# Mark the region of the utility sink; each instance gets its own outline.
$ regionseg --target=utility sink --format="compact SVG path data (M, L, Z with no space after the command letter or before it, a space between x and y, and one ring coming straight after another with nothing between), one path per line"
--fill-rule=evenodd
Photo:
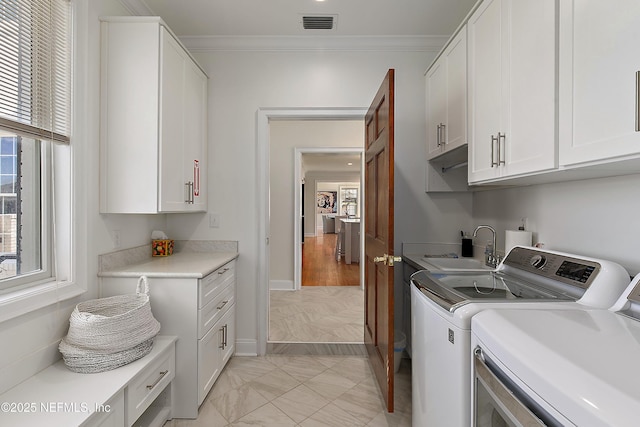
M463 271L476 270L492 270L491 267L486 266L483 262L473 258L447 258L423 257L424 261L434 267L434 269L450 271L458 271L465 270Z

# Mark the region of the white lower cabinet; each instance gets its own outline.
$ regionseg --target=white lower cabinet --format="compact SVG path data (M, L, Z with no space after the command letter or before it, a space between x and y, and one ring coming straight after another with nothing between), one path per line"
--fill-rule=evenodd
M214 384L222 369L233 353L235 349L235 304L233 304L220 319L207 333L198 343L198 359L199 363L198 372L198 404L202 403ZM210 362L215 360L215 364Z
M94 418L91 423L94 427L121 427L127 425L125 422L125 403L124 396L125 392L121 391L110 401L103 406L110 410L106 411L99 415L94 415Z
M172 418L197 418L199 407L215 382L223 368L235 349L235 292L236 287L235 260L229 262L202 278L179 276L148 277L152 313L161 325L160 333L164 335L174 335L178 337L176 345L176 373L172 389ZM101 296L107 296L130 293L138 279L133 277L102 277Z
M0 414L0 425L5 426L38 427L42 426L55 427L81 426L86 427L161 427L172 415L171 411L172 383L175 377L176 343L176 336L156 336L150 353L139 359L116 369L92 374L75 373L68 369L61 360L0 395L0 402L18 402L29 410L12 412L6 411Z

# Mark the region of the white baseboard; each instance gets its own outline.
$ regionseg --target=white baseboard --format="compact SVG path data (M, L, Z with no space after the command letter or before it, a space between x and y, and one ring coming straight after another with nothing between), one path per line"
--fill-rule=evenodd
M236 346L234 356L258 356L257 347L257 340L251 339L237 339L235 344Z
M295 290L293 280L271 280L270 282L269 289L272 290Z

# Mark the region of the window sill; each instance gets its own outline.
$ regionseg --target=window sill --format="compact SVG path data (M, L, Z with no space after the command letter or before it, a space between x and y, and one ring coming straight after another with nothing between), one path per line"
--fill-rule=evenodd
M72 282L63 282L59 283L52 281L0 295L0 323L36 310L80 295L88 291L76 283Z

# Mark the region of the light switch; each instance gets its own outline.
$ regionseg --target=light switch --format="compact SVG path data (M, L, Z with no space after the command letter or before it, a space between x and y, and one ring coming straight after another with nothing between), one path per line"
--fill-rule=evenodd
M209 218L209 224L210 228L219 228L220 226L220 215L217 213L210 213Z

